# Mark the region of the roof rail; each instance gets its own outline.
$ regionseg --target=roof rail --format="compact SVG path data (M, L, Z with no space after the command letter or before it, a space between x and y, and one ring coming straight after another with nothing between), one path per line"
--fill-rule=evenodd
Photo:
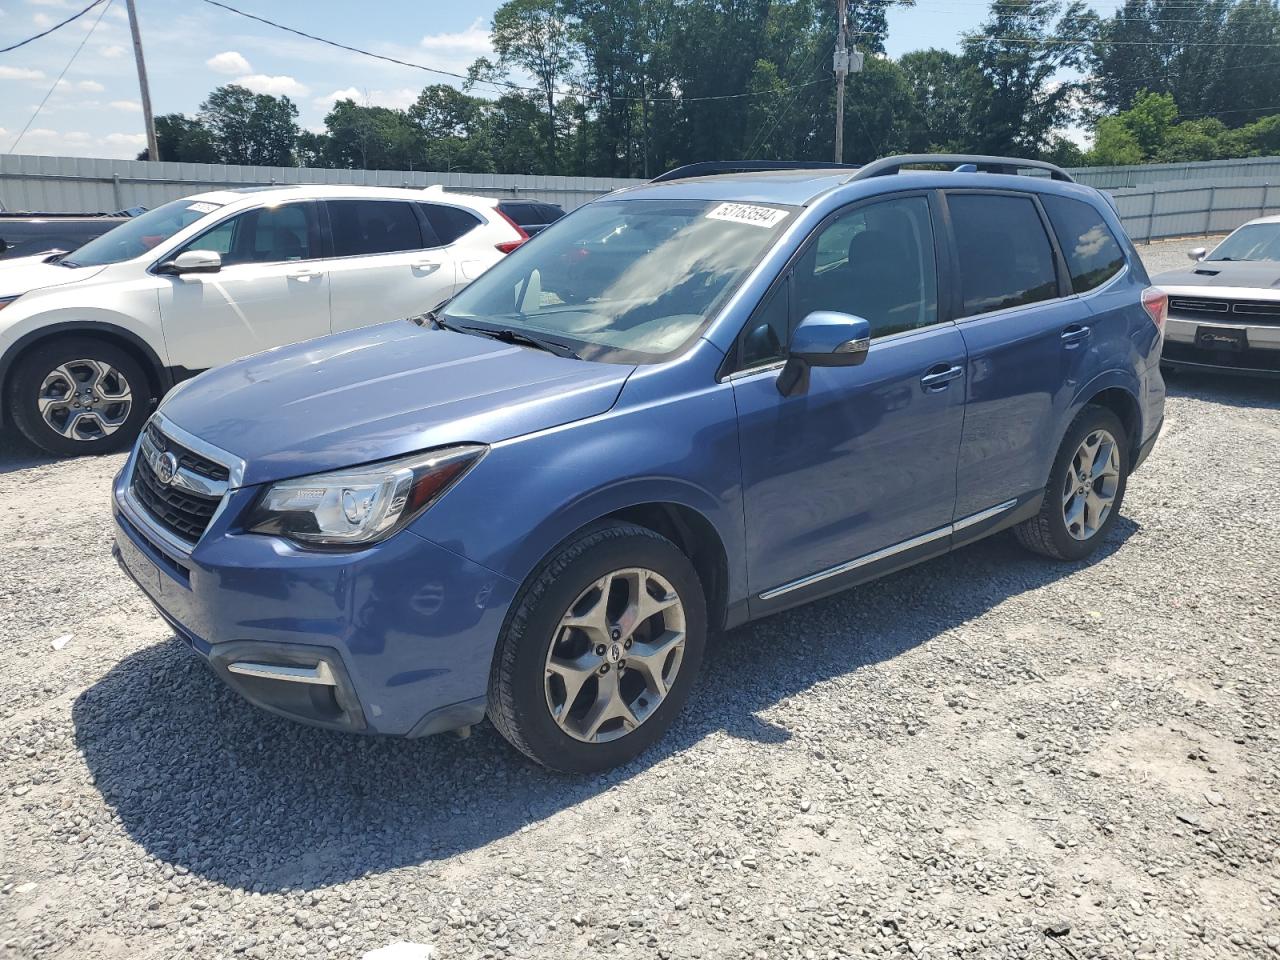
M743 161L705 161L686 164L663 173L653 178L649 183L656 183L719 174L761 172L781 170L834 169L857 170L859 165L817 161Z
M969 166L980 172L1007 174L1016 174L1021 169L1032 169L1046 171L1052 179L1068 182L1076 182L1069 174L1057 165L1044 161L994 156L955 154L914 154L886 157L864 165L849 177L849 181L860 180L878 176L898 174L906 167L930 164L938 165Z

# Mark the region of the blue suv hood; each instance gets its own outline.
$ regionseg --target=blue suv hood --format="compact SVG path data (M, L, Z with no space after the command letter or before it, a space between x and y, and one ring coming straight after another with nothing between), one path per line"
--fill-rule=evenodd
M463 441L491 443L603 413L612 406L633 366L581 361L482 337L424 328L408 321L396 321L272 350L207 372L173 392L163 403L163 413L179 427L245 460L246 486L360 464Z

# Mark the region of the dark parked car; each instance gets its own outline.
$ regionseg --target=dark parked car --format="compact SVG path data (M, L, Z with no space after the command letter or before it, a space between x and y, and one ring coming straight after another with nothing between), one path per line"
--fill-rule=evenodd
M74 250L146 209L138 207L110 214L102 213L0 213L0 259L5 259Z

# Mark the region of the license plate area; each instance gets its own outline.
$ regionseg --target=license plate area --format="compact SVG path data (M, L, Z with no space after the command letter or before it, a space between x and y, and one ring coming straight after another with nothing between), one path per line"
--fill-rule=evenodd
M1196 334L1196 345L1202 349L1233 352L1242 352L1248 348L1247 330L1241 328L1206 326L1198 326Z
M117 534L116 541L122 564L143 590L153 598L160 597L162 589L162 576L158 566L147 557L130 539L127 535Z

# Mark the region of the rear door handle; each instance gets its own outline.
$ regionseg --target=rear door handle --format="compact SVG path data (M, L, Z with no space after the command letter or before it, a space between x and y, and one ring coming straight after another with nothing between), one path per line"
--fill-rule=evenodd
M926 391L938 391L946 389L949 382L962 376L964 371L962 366L942 363L934 366L922 377L921 384Z
M1091 335L1091 329L1087 326L1074 324L1065 328L1061 335L1061 340L1070 348L1084 341Z
M427 274L434 272L440 268L440 263L431 261L422 261L411 264L412 268L415 272Z
M292 272L288 274L288 279L307 280L321 276L321 271L309 269Z

